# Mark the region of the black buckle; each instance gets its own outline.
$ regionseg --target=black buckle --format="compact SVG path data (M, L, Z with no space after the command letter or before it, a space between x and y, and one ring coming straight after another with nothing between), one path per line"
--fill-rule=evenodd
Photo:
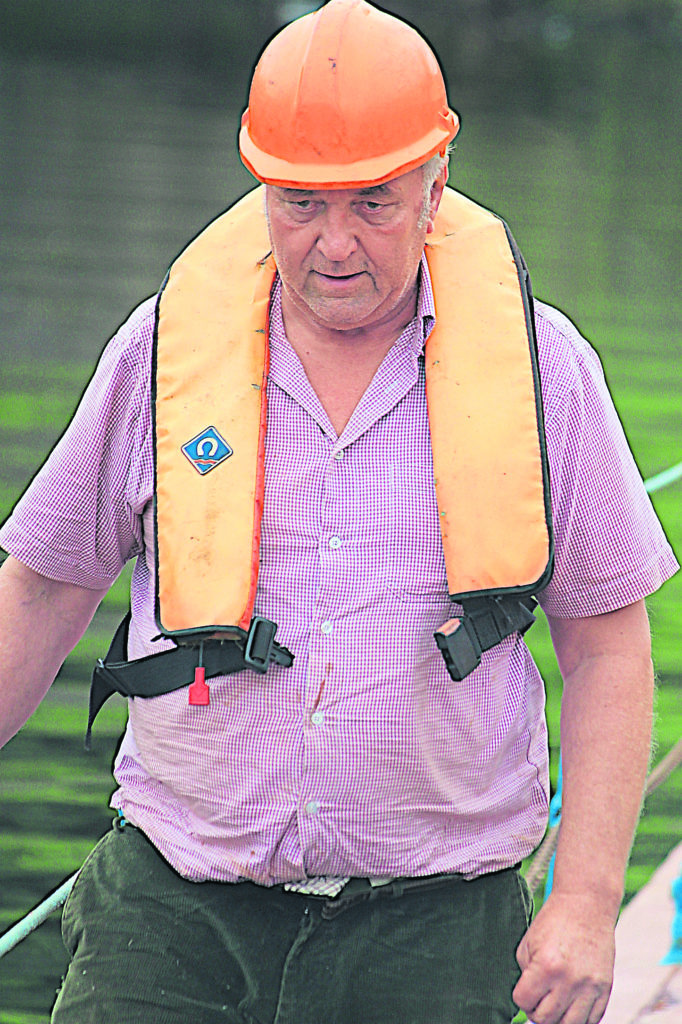
M466 614L462 618L451 620L434 633L436 643L443 656L449 676L455 681L461 681L480 665L482 650L473 626ZM455 626L446 632L442 631L451 625Z
M246 665L251 669L261 674L265 673L273 657L274 638L277 630L277 625L270 620L259 616L253 616L247 635L243 655Z
M490 595L464 601L462 618L454 618L445 623L434 635L438 647L442 654L450 677L456 681L460 681L480 665L482 652L490 649L515 632L524 633L535 620L533 610L537 603L533 597L526 595L520 597L513 595Z

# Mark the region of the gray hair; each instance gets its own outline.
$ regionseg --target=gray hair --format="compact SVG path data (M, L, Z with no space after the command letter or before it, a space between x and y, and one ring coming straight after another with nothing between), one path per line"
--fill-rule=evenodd
M450 152L449 146L445 154L437 153L422 165L423 177L423 201L418 226L423 228L428 220L431 197L431 191L435 182L443 170L448 165Z

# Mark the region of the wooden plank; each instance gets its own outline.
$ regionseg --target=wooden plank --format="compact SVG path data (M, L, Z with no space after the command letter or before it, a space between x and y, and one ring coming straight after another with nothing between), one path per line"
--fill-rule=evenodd
M672 851L647 884L632 900L622 912L616 931L616 958L613 990L607 1010L600 1024L682 1024L682 969L660 964L661 959L670 951L672 939L672 925L675 909L670 887L682 870L682 842Z

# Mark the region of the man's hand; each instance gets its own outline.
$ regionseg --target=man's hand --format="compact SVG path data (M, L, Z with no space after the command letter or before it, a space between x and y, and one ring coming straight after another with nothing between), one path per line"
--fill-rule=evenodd
M615 948L613 914L606 911L597 898L579 894L561 894L551 893L518 947L516 956L523 973L513 993L514 1000L535 1024L597 1024L605 1012L612 985Z

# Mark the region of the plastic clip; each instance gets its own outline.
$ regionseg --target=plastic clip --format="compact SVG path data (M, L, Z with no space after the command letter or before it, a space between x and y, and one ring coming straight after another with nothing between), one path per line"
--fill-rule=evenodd
M480 665L482 650L478 639L472 624L465 615L462 619L454 618L449 620L434 633L436 643L443 656L449 676L455 681L461 681Z
M243 656L247 666L252 670L262 674L266 672L273 657L274 638L278 626L270 620L259 616L253 616L246 639Z

